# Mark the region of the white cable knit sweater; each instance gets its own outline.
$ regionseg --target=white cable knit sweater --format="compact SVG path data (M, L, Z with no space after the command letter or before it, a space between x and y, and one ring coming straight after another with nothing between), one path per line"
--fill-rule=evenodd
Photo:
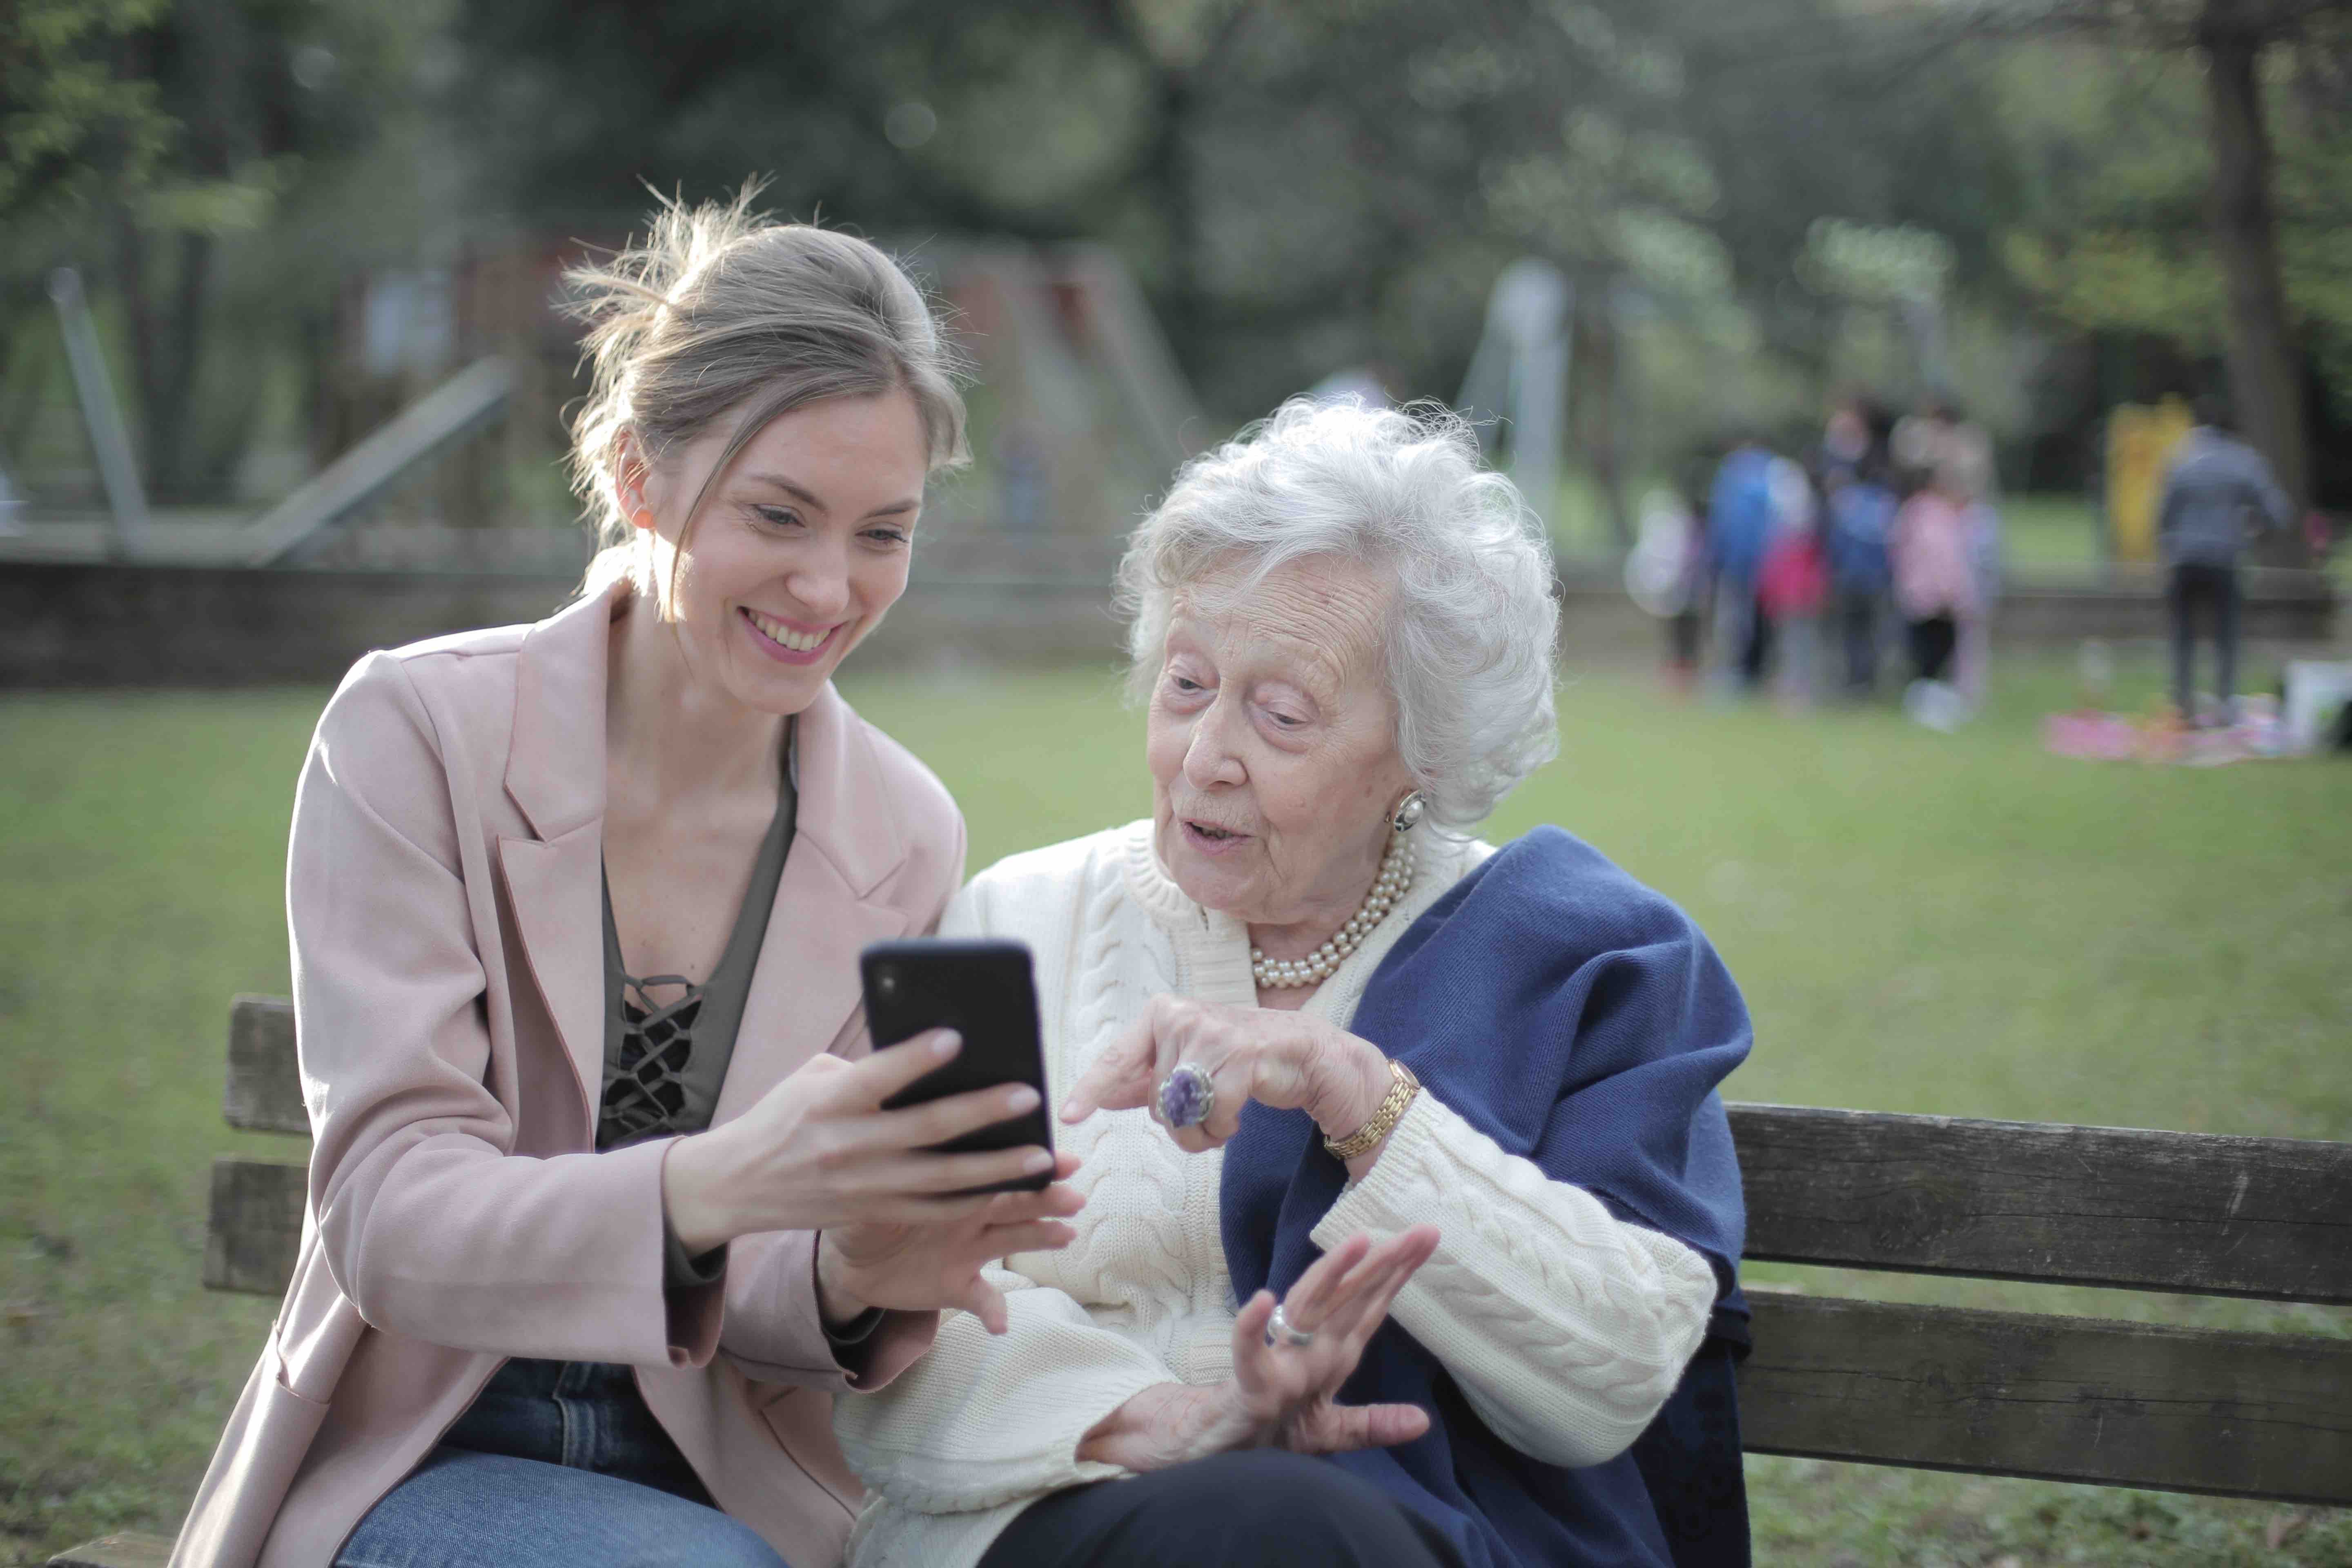
M930 1353L882 1390L837 1398L835 1430L870 1496L850 1551L856 1567L970 1568L1022 1508L1050 1490L1127 1472L1075 1458L1084 1434L1136 1393L1159 1383L1215 1384L1230 1374L1234 1302L1218 1227L1222 1152L1188 1156L1140 1110L1099 1114L1055 1137L1085 1162L1075 1182L1088 1196L1068 1248L1012 1257L990 1276L1007 1295L1011 1331L992 1338L970 1315L950 1314ZM1601 1462L1629 1447L1665 1400L1703 1335L1716 1289L1708 1264L1683 1243L1615 1219L1595 1197L1508 1153L1448 1109L1442 1082L1417 1097L1366 1178L1347 1190L1311 1234L1325 1249L1360 1231L1381 1238L1428 1221L1444 1233L1438 1252L1396 1298L1391 1314L1449 1369L1470 1403L1499 1436L1533 1458L1569 1467ZM1188 900L1158 864L1149 820L1005 859L974 879L948 909L941 935L1018 938L1034 950L1052 1101L1158 993L1255 1006L1245 927ZM1370 979L1399 935L1492 848L1428 842L1412 891L1305 1008L1346 1027Z

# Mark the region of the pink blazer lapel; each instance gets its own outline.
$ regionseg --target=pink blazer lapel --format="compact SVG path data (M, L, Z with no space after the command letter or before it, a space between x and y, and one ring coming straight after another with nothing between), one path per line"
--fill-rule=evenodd
M602 1090L603 1056L602 844L605 793L604 728L609 636L616 594L628 592L625 583L609 594L585 597L531 628L518 653L516 703L504 783L538 837L500 836L500 864L515 926L538 989L579 1078L590 1136Z
M499 858L515 924L532 976L579 1079L587 1121L583 1135L591 1137L603 1090L604 983L602 945L602 817L551 841L501 836Z
M799 805L794 843L787 858L714 1119L722 1121L748 1108L775 1082L828 1047L861 1005L857 957L864 945L906 934L909 917L902 910L870 898L905 859L904 835L866 737L855 716L829 685L800 720L797 734Z

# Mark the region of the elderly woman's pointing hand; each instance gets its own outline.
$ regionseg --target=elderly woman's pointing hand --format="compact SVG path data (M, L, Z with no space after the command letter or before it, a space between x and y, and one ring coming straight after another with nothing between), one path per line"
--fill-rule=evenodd
M1169 1128L1178 1145L1194 1153L1217 1147L1234 1136L1242 1105L1248 1101L1306 1111L1329 1141L1338 1141L1364 1128L1395 1090L1397 1080L1389 1060L1376 1047L1322 1017L1299 1013L1203 1003L1164 993L1095 1060L1065 1098L1060 1114L1065 1123L1078 1123L1098 1110L1148 1109ZM1349 1163L1351 1175L1360 1176L1379 1155L1376 1142ZM1187 1084L1178 1069L1190 1068L1207 1087L1186 1103Z

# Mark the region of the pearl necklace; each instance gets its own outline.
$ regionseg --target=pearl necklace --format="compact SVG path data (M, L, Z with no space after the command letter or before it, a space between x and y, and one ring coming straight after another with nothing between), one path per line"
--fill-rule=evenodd
M1316 984L1327 978L1366 940L1397 901L1401 900L1412 885L1417 858L1411 843L1402 832L1392 837L1374 883L1360 907L1337 934L1304 959L1269 961L1260 948L1251 948L1252 974L1260 988L1279 989Z

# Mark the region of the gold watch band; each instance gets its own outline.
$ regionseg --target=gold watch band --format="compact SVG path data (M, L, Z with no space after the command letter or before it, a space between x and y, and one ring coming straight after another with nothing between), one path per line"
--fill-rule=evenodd
M1387 1061L1394 1082L1369 1121L1345 1139L1325 1139L1327 1152L1345 1163L1376 1147L1394 1128L1423 1086L1408 1067L1392 1058Z

